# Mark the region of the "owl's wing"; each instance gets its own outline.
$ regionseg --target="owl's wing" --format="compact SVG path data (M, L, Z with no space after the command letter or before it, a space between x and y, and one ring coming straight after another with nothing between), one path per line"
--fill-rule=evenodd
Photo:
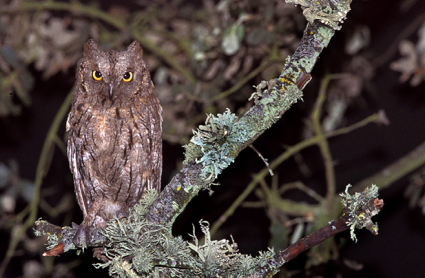
M149 161L146 166L146 170L153 176L146 182L147 189L154 189L160 192L161 190L162 161L162 109L157 98L152 97L152 101L151 106L147 114L147 118L144 124L147 130L149 130L149 136L150 138L148 146L150 146L150 150L148 155L149 159L146 161Z
M122 144L126 146L126 152L129 157L128 162L131 190L129 190L130 196L128 203L131 206L141 199L147 189L154 189L159 192L161 188L162 156L162 110L157 99L153 95L149 95L146 99L140 99L136 103L135 107L130 107L130 116L128 121L129 133L129 137L125 136L122 137Z
M162 108L159 103L159 99L155 98L155 102L157 103L157 107L154 112L153 114L155 119L154 124L156 127L154 132L154 136L156 141L155 151L155 156L157 157L155 165L153 171L157 177L156 183L151 186L159 192L161 191L161 186L162 166L163 162L162 145L162 124L163 120L162 115Z
M76 195L78 203L83 212L84 218L88 213L88 204L84 189L85 189L81 173L80 173L78 165L77 150L75 142L75 137L72 133L70 121L71 113L68 117L66 125L66 131L68 134L67 155L68 157L70 169L73 176L74 184L74 188Z

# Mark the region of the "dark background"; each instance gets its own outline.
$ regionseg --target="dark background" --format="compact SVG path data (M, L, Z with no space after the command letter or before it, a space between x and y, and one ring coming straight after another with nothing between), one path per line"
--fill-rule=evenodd
M409 152L425 140L425 81L416 87L398 81L400 73L390 70L389 63L400 57L397 51L384 65L376 69L376 74L372 81L373 91L364 92L358 101L358 105L349 108L345 115L345 125L350 125L383 108L391 123L389 126L370 124L347 135L335 137L329 141L334 161L338 190L342 191L348 183L353 184L377 172ZM409 181L408 177L404 177L379 193L386 203L382 212L373 219L379 223L379 235L375 237L367 231L357 231L358 244L349 241L349 232L337 236L343 243L338 260L313 268L310 273L302 272L295 277L312 277L316 275L327 277L335 277L340 274L344 277L425 277L425 219L420 208L408 208L408 201L402 196ZM264 157L272 161L283 149L283 145L292 145L299 141L302 135L303 118L308 115L317 94L320 78L327 72L339 72L347 58L342 49L353 26L360 24L367 25L371 32L371 42L366 51L371 60L378 57L392 45L398 43L394 40L413 20L425 13L425 3L418 1L405 14L398 11L402 1L363 1L355 0L341 31L337 31L329 46L325 49L312 73L314 79L305 90L304 102L295 105L269 130L264 133L254 144ZM75 66L69 72L55 75L46 82L31 64L30 69L35 78L35 85L31 93L32 105L24 108L20 116L0 118L0 161L6 163L13 159L18 162L20 177L34 181L36 167L46 134L57 111L73 85ZM214 195L203 192L189 204L174 228L174 233L189 239L187 234L192 232L192 224L197 225L201 218L213 223L228 207L251 180L251 175L265 166L252 150L246 148L236 160L218 179L220 186L213 187ZM228 238L231 234L243 253L255 254L267 248L270 235L267 228L270 223L263 209L240 208L221 228L220 236ZM313 172L309 178L303 178L294 159L290 159L277 170L282 183L302 179L305 184L316 188L323 193L325 183L323 162L317 147L311 147L301 152L304 160ZM43 182L42 188L58 187L61 192L73 192L73 187L66 157L57 148L49 171ZM173 144L164 141L164 160L163 185L167 184L179 166L183 156L183 149L180 144ZM77 257L81 264L71 270L76 277L95 275L107 276L106 271L96 270L90 265L96 261L91 258L91 251ZM6 270L5 277L20 277L24 261L40 257L35 254L17 253ZM44 258L56 264L72 262L76 257L75 252L68 252L56 258ZM302 267L306 259L305 253L287 265L290 270ZM355 261L365 266L361 271L354 271L342 263L346 259ZM2 228L0 250L6 250L10 236L8 231ZM73 208L75 212L71 220L79 224L83 217L75 201ZM45 199L53 204L59 200L59 196L51 196ZM22 200L17 200L17 212L27 204ZM417 42L416 30L408 39ZM51 221L60 225L63 220L59 217ZM64 138L64 122L59 137ZM104 1L102 5L108 6L110 2ZM29 230L28 236L34 237Z

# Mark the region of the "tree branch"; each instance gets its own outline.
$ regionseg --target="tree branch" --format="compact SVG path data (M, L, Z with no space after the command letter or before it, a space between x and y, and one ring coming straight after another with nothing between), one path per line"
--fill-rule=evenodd
M307 250L340 232L350 229L352 240L357 240L354 234L354 229L366 228L374 234L378 234L377 225L372 222L371 218L380 212L384 204L382 199L378 199L378 188L374 185L361 193L349 194L348 189L352 185L348 185L345 193L340 194L342 203L344 207L344 213L338 220L330 222L320 229L301 239L287 248L272 256L261 254L256 259L266 261L256 265L252 260L248 277L268 277L276 273L282 265L296 257L301 253ZM160 260L153 258L150 262L152 268L154 264L159 267L175 268L174 271L186 271L185 273L195 274L199 272L208 271L223 276L228 275L239 268L243 268L241 261L246 261L246 257L238 253L235 244L231 244L226 241L211 241L208 226L201 221L201 227L206 237L206 243L200 247L195 236L195 244L187 244L198 255L192 255L184 260ZM36 224L36 231L40 234L49 234L50 239L61 242L42 255L46 256L54 256L73 248L72 239L75 230L68 228L63 228L38 220ZM103 232L97 231L96 235L100 241L93 244L95 246L109 244L106 238L112 229L120 230L120 234L113 234L123 242L129 243L134 238L140 243L139 239L133 234L126 234L127 224L131 225L133 220L143 216L138 214L138 207L131 215L128 223L120 222L116 219L114 223L106 228ZM207 257L210 264L222 263L223 258L227 258L232 269L214 267L211 271L205 263ZM126 262L137 257L130 251L123 255ZM145 228L148 222L145 221L136 225L139 230ZM162 228L157 231L161 236L167 236L166 228ZM118 263L113 257L110 262L106 263L103 267ZM147 234L143 231L144 238L149 238L156 232ZM180 250L184 250L187 245L183 243ZM173 245L173 242L167 241L167 245ZM153 244L149 239L147 244ZM123 249L128 251L128 246ZM141 252L139 247L137 252ZM157 236L153 237L158 240Z
M200 153L205 160L194 159L185 165L181 171L176 175L161 193L159 198L152 204L146 216L148 220L157 223L172 223L191 199L197 195L200 189L204 189L209 187L218 174L230 164L226 160L233 161L241 151L248 146L283 115L292 105L302 98L302 90L311 78L310 73L322 50L327 46L335 31L331 28L321 23L317 22L313 24L308 24L298 48L288 62L272 89L257 93L255 104L248 112L235 122L228 123L218 119L208 126L216 129L217 136L223 137L223 133L231 131L231 135L225 139L223 143L216 147L216 151L225 154L216 159L205 158L205 153ZM224 166L214 172L207 170L212 164ZM187 148L195 148L194 137ZM209 179L207 177L206 172L211 175ZM208 146L199 146L205 149Z

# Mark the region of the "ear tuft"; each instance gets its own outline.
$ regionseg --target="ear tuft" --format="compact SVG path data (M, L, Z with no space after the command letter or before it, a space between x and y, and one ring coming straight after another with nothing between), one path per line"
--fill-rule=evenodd
M84 48L84 57L86 57L90 54L98 50L98 47L96 43L93 39L90 39L85 43Z
M135 41L133 42L128 46L127 51L135 53L141 57L139 58L143 58L143 50L138 41Z

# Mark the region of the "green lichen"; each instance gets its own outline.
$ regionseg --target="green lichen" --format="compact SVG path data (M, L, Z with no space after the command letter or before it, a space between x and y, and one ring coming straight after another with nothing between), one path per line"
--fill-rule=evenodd
M204 125L199 126L197 130L193 132L193 136L190 141L190 143L184 146L185 150L185 159L183 163L184 164L194 161L199 164L202 164L202 174L205 179L209 180L213 180L220 174L222 170L226 168L233 162L236 155L235 150L236 143L240 143L240 137L236 135L243 133L235 124L238 120L237 116L228 109L223 114L213 115L208 115Z
M300 59L297 62L301 67L302 68L306 70L307 72L313 68L315 60L311 58L304 57Z
M46 231L43 229L50 230L46 227L50 224L40 218L34 222L37 227L38 228L33 231L36 236L40 236L47 235L47 241L46 245L47 245L46 249L49 250L57 246L60 242L64 243L64 252L66 252L70 249L75 249L74 245L73 244L70 239L73 239L70 235L75 233L71 227L64 227L61 229L61 233L57 233L57 231Z
M189 262L193 260L189 249L186 242L180 237L172 237L171 226L165 226L152 223L146 220L145 215L148 207L159 194L154 190L149 190L144 195L141 201L135 205L127 220L121 220L115 217L109 222L107 227L102 232L109 242L104 248L102 252L109 260L108 262L95 264L95 268L108 268L110 277L128 277L130 272L139 277L160 277L160 273L154 268L158 265L158 261L178 261ZM185 271L170 268L170 273L175 275L185 273Z
M189 243L189 246L192 251L196 253L200 261L197 265L197 267L202 266L196 271L203 274L202 277L246 277L261 268L265 266L266 262L275 255L274 251L270 249L265 252L260 252L259 256L255 257L238 253L238 247L232 237L231 241L224 239L217 241L212 241L210 235L208 222L201 220L200 223L201 229L205 236L205 243L200 245L194 230L192 237L195 243Z
M245 277L262 267L268 259L275 255L272 249L261 253L256 258L238 253L236 242L224 239L219 241L211 240L208 222L200 221L201 229L205 236L205 243L201 245L196 237L192 235L194 242L190 243L181 238L172 236L171 226L164 226L151 223L146 220L144 214L152 199L157 193L153 190L144 195L148 198L143 198L134 208L126 220L114 218L103 231L109 243L105 246L102 252L109 261L105 263L94 264L96 268L108 268L110 277L163 277L164 273L169 277Z
M172 206L174 210L178 210L179 206L177 202L173 201L172 204Z
M317 35L319 36L318 39L320 39L320 37L324 38L323 42L329 42L329 38L333 37L334 31L333 31L328 28L320 27L316 29L317 31L317 33L312 35L316 37ZM326 44L325 47L327 46Z
M56 246L59 242L59 240L57 236L58 235L53 234L52 235L48 235L47 240L47 244L45 245L47 245L46 249L49 250Z

